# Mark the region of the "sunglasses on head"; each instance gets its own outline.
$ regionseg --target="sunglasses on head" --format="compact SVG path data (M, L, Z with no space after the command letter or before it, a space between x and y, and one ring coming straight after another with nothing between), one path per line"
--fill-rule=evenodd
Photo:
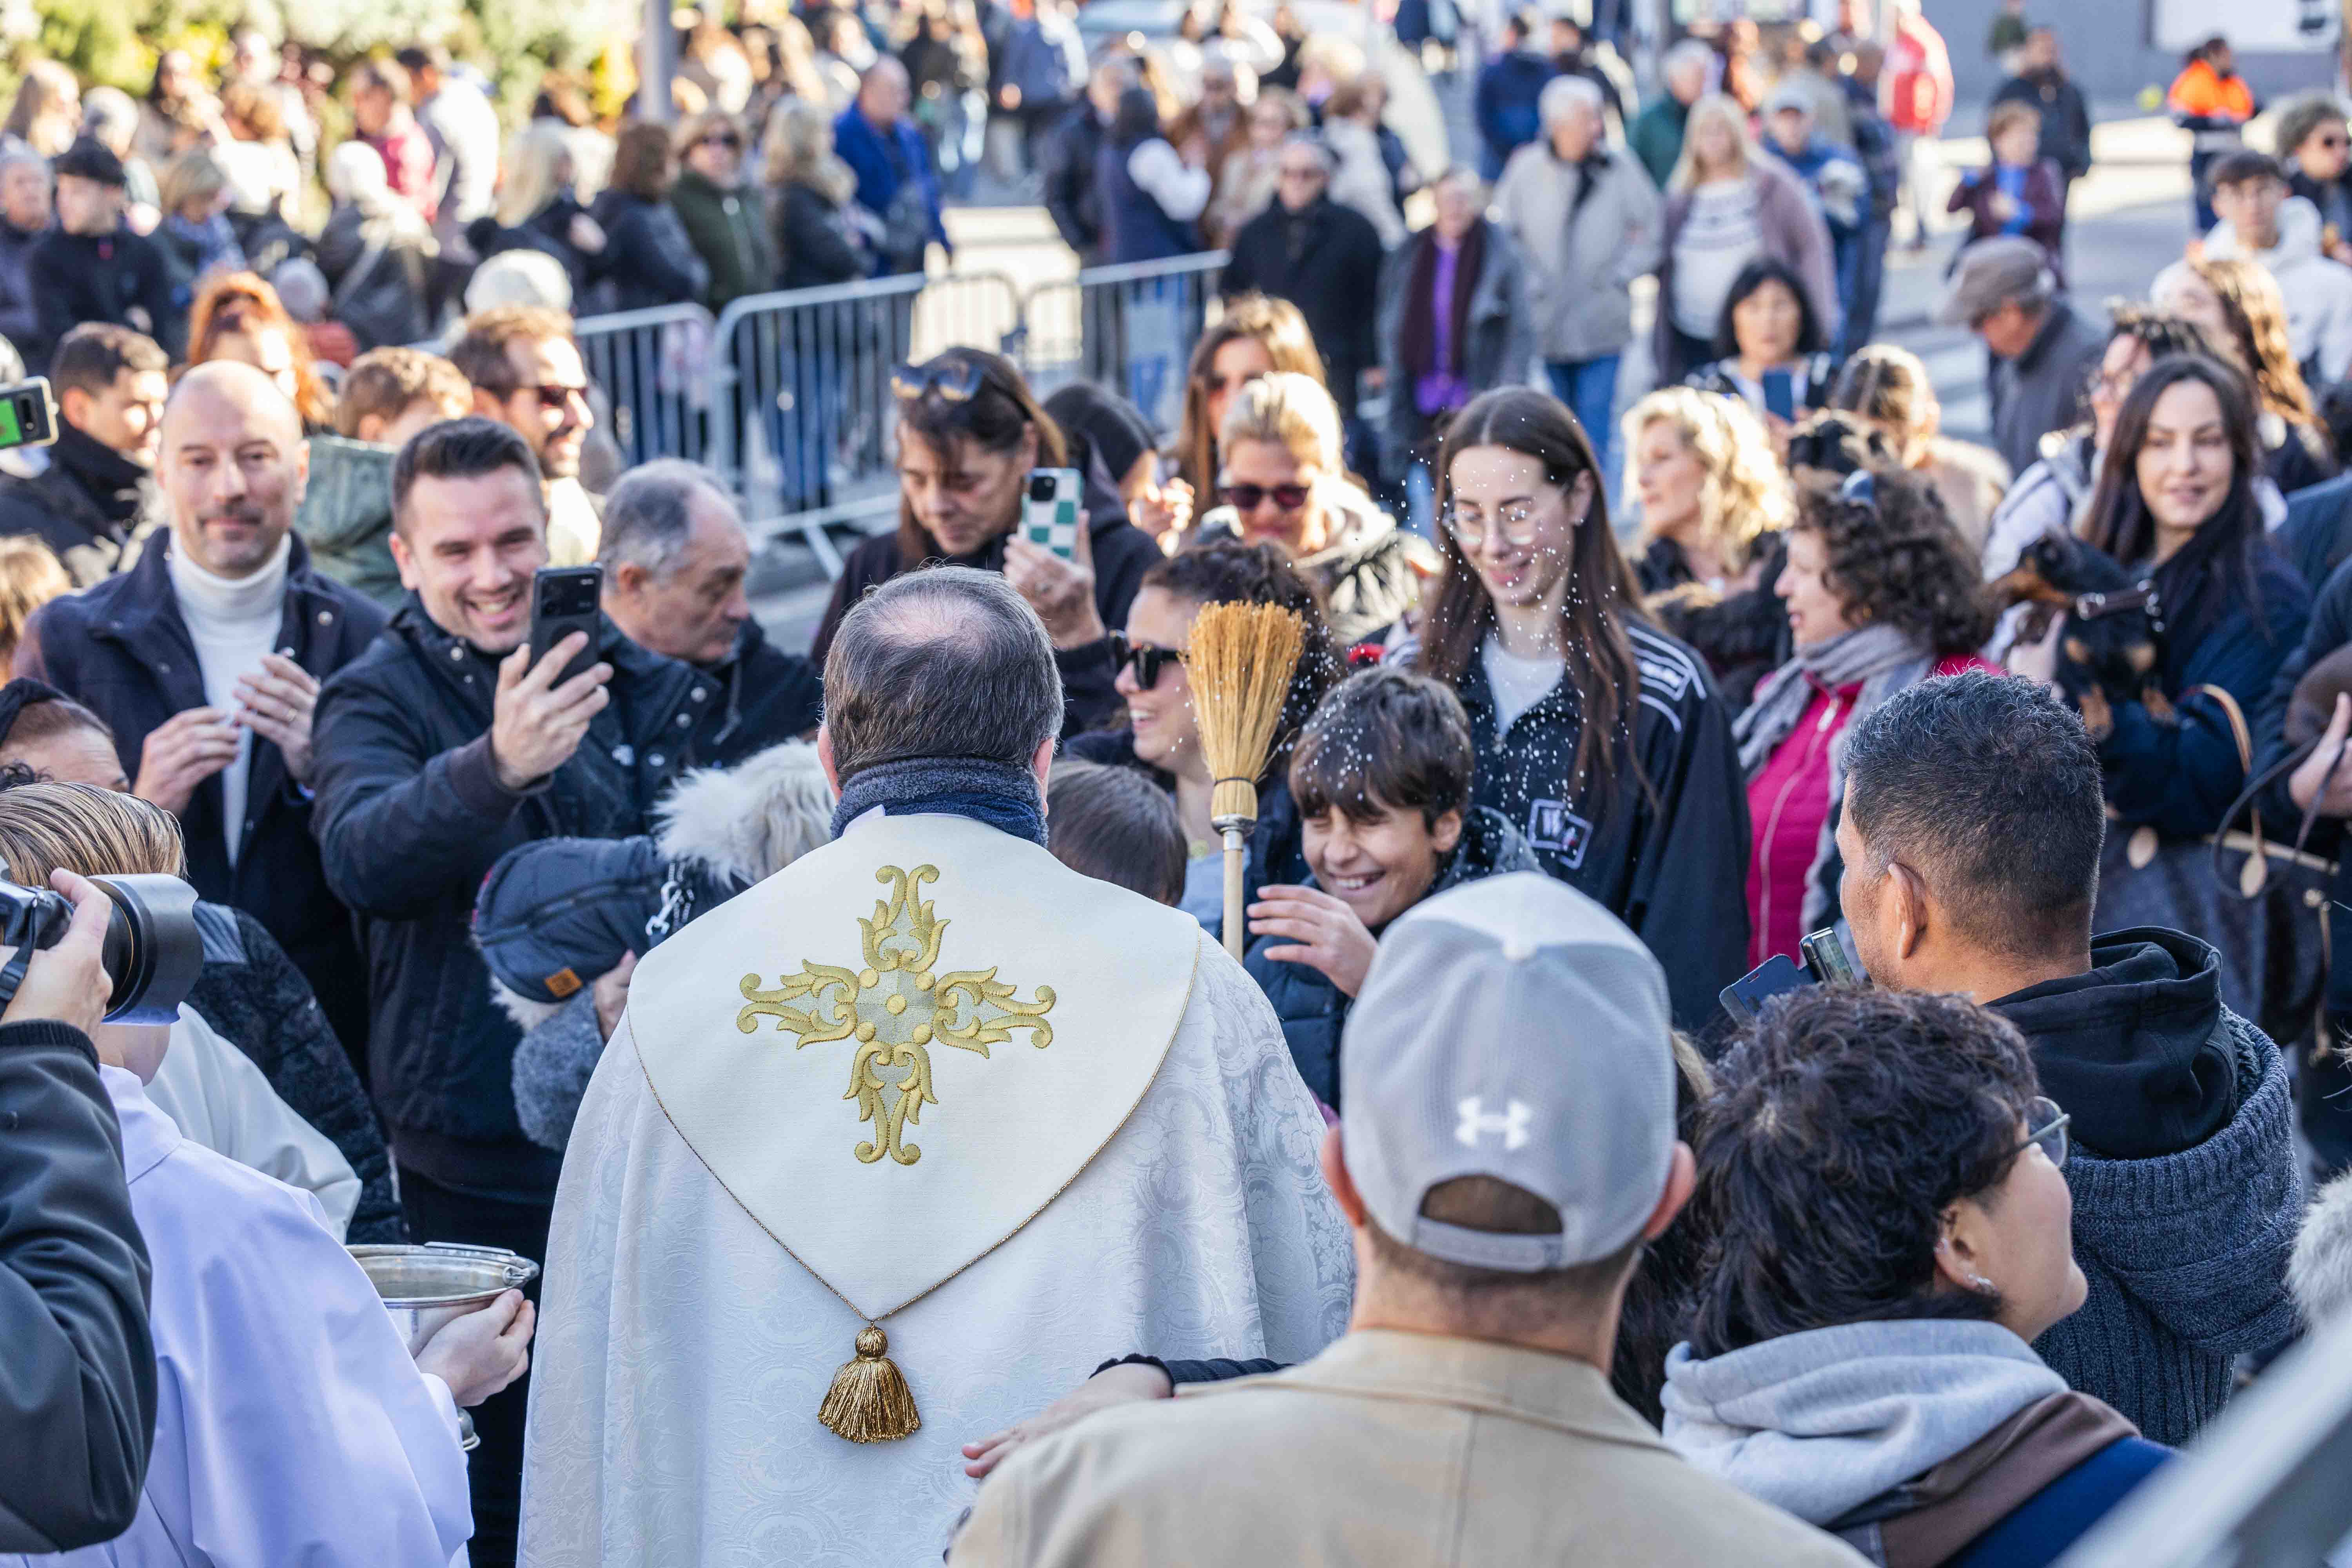
M1294 483L1265 487L1251 484L1225 485L1220 490L1222 501L1244 514L1255 511L1270 498L1280 510L1294 512L1306 505L1310 493L1308 486Z
M1147 690L1155 689L1165 670L1172 664L1180 664L1182 657L1180 650L1131 642L1123 631L1114 631L1109 636L1110 649L1114 663L1114 674L1131 664L1135 668L1138 688Z
M934 394L951 403L964 403L975 396L987 376L979 361L947 353L921 365L904 364L892 372L891 384L896 397L911 402Z

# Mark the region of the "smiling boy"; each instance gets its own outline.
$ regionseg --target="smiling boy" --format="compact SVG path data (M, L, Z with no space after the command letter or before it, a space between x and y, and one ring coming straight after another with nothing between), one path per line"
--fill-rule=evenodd
M1333 689L1309 720L1294 752L1288 784L1302 821L1304 855L1313 874L1306 885L1267 884L1248 910L1252 942L1244 963L1276 1010L1301 1076L1326 1106L1339 1106L1338 1054L1341 1029L1372 959L1379 933L1406 910L1435 892L1488 875L1542 868L1524 837L1498 812L1471 805L1475 755L1467 716L1453 692L1438 681L1391 667L1361 671Z

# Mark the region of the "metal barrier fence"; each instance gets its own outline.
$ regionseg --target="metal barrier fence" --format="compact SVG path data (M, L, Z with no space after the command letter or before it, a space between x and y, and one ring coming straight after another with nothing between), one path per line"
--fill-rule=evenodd
M712 333L712 316L699 305L681 304L583 318L575 323L575 335L588 375L612 400L612 431L627 467L665 456L701 460L706 449Z
M843 559L827 529L865 524L896 509L893 369L956 345L986 348L1013 358L1041 394L1071 378L1093 379L1129 395L1163 432L1172 432L1181 413L1187 361L1212 310L1224 252L1156 262L1096 268L1024 291L1003 272L900 277L737 299L714 322L697 306L677 306L582 319L575 329L589 374L613 399L614 435L629 465L668 455L702 462L733 491L758 533L799 532L829 575L839 575Z

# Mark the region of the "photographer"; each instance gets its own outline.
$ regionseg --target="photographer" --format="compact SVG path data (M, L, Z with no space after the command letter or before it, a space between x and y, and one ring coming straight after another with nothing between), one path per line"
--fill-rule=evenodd
M59 944L34 954L0 1021L0 1341L8 1347L9 1376L0 1380L0 1429L9 1434L10 1460L0 1468L0 1551L57 1552L111 1540L129 1528L140 1505L156 1415L156 1359L148 1314L149 1260L126 1182L121 1133L89 1032L100 1023L110 987L101 960L110 901L92 883L61 871L50 880L76 906L72 925Z
M477 1405L512 1382L525 1367L535 1315L516 1290L440 1327L411 1353L362 1268L325 1227L318 1203L185 1139L145 1092L164 1030L126 1021L94 1026L104 1084L119 1121L131 1211L152 1261L152 1319L159 1418L152 1475L113 1560L132 1563L182 1560L193 1542L213 1561L338 1564L448 1563L471 1534L458 1405ZM171 815L134 796L81 784L30 784L0 793L0 869L21 885L113 860L178 860L180 832Z
M498 1007L468 926L478 887L500 853L528 840L563 836L614 837L648 832L650 806L692 760L702 720L722 708L713 679L641 649L602 621L592 667L564 681L556 679L586 640L573 632L534 662L528 647L534 573L550 560L540 467L522 436L478 416L436 425L409 440L393 466L393 553L412 595L381 637L324 685L317 707L314 822L329 886L359 914L372 982L371 1083L389 1129L411 1234L508 1247L530 1258L543 1258L561 1156L529 1141L517 1120L510 1081L519 1030ZM523 1440L520 1386L479 1414L482 1447L473 1459L478 1564L504 1561L511 1552Z
M1925 682L1895 695L1845 731L1845 804L1836 840L1844 863L1842 906L1864 971L1880 986L1965 995L2005 1018L2028 1038L2042 1089L2071 1119L2075 1152L2064 1173L2073 1199L2074 1253L2089 1283L2085 1305L2034 1340L2034 1351L2072 1386L2113 1405L2157 1443L2181 1445L2217 1414L2231 1390L2231 1358L2281 1342L2295 1326L2284 1277L2302 1206L2284 1065L2272 1040L2221 1002L2219 957L2205 942L2179 931L2147 927L2091 937L2105 817L2099 756L2081 721L2038 684L1973 672Z

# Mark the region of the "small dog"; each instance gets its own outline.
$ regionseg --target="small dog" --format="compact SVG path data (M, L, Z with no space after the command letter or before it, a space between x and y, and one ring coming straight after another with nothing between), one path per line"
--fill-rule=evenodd
M2016 567L1990 585L1994 595L2004 605L2028 604L2046 607L2037 620L2030 616L2024 636L2038 638L2047 627L2050 614L2064 614L2066 620L2058 642L2055 679L2095 740L2103 740L2113 731L2115 705L2137 700L2158 722L2172 723L2177 717L2159 683L2161 608L2126 569L2096 548L2071 535L2051 533L2027 545Z

